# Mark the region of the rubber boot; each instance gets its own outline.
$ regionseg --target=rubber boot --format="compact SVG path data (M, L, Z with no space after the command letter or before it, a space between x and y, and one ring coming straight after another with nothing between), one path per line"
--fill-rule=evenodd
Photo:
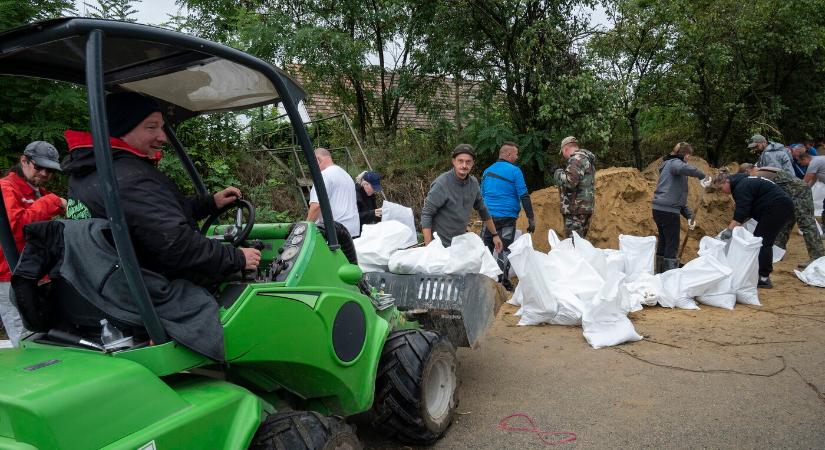
M662 272L663 257L658 255L656 255L655 259L654 270L654 274L658 274Z
M661 271L662 273L670 270L679 268L679 260L674 258L662 258L662 264Z

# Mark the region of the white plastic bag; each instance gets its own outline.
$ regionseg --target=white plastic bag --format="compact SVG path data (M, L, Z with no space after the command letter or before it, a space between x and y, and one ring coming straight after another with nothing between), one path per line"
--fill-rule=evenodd
M416 243L416 234L399 221L384 221L374 224L364 224L360 237L352 240L358 257L359 266L364 272L381 271L387 271L390 257L397 249L408 247Z
M416 235L415 225L413 212L411 208L385 200L382 204L381 211L381 216L382 222L394 220L399 222L405 225L412 231L413 235Z
M809 285L819 287L825 287L825 257L821 257L812 262L802 271L796 270L794 271L797 277L803 282Z
M731 286L731 279L729 274L711 286L703 293L697 296L696 300L703 304L730 310L734 309L736 301L736 296ZM701 256L712 256L718 261L726 265L727 259L725 253L726 244L722 241L706 236L701 239L698 254Z
M786 250L774 245L772 248L772 263L777 263L781 261L784 257ZM742 225L746 230L753 234L758 223L756 220L751 218ZM801 230L798 230L801 236Z
M456 274L481 273L489 277L497 280L502 273L500 269L489 251L484 245L482 239L475 233L468 232L453 238L450 247L447 249L449 254L449 259L448 263L444 269L444 274Z
M674 307L684 309L699 309L693 298L705 293L720 281L730 276L731 270L727 265L711 255L704 255L690 261L681 268L670 270L659 275L661 279L665 295L659 300L659 304L666 307Z
M615 249L601 249L605 257L606 265L606 271L611 272L617 272L626 273L625 262L625 258L624 254L620 251Z
M584 313L582 317L582 324L583 334L588 343L595 349L641 340L642 336L637 333L632 323L628 318L622 306L619 291L625 277L623 273L615 271L607 275L604 285L596 297L593 303Z
M731 280L732 289L735 293L738 303L753 305L760 305L757 288L759 266L758 261L758 256L762 243L762 237L757 237L742 227L736 227L733 231L733 235L726 255L727 265L732 269Z
M605 256L601 249L597 249L587 240L579 236L577 232L573 230L573 240L574 252L583 258L599 274L605 274L607 270L607 264Z
M651 236L643 237L619 234L619 250L625 255L625 261L626 275L628 280L633 281L642 274L648 274L652 275L654 271L654 263L656 247L656 236Z
M621 284L619 292L622 308L626 313L637 311L642 309L642 305L655 306L663 295L664 290L658 277L647 273L641 273L636 277L634 281L626 281Z
M405 250L399 250L393 253L389 259L388 266L390 272L400 274L442 274L449 261L450 256L448 250L443 245L436 232L432 241L425 247L414 248Z
M547 322L558 313L558 305L554 300L548 284L543 280L544 275L540 267L539 259L548 258L548 255L533 250L531 234L525 234L510 245L510 262L519 279L518 287L521 309L518 313L523 317L519 324L536 324ZM525 321L524 316L526 309L528 313Z
M821 216L823 211L823 202L825 199L825 184L818 180L812 187L812 192L814 204L815 214L817 216Z

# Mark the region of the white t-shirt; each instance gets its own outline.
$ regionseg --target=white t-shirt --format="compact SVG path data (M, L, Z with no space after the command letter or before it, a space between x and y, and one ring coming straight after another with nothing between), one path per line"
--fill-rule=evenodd
M357 207L355 185L353 178L342 168L333 164L322 171L322 174L327 192L330 201L333 219L345 226L353 238L360 235L360 221ZM310 193L310 203L319 203L317 193L314 185ZM323 221L320 215L316 223L322 224Z
M825 156L815 156L811 158L811 159L807 168L806 174L815 174L817 180L821 182L825 183Z

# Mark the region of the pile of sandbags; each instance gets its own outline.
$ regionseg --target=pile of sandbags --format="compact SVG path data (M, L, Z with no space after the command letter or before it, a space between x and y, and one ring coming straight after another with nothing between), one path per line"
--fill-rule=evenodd
M671 308L698 309L695 299L704 304L732 309L735 302L759 305L756 284L758 273L758 254L762 240L741 227L737 227L729 244L710 237L703 239L699 257L680 268L653 275L657 238L619 235L619 250L597 248L574 232L572 238L561 241L551 229L548 238L552 249L547 253L534 250L530 234L523 236L510 245L510 262L520 281L510 303L520 307L516 315L520 317L519 325L535 325L543 323L563 325L582 325L585 337L594 349L641 339L626 315L645 306L658 305Z

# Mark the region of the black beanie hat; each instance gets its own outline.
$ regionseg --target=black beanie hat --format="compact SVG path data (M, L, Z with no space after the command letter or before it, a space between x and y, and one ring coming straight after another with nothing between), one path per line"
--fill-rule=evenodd
M150 114L154 112L161 112L161 108L155 100L140 94L133 92L109 93L106 98L107 119L109 132L110 136L119 138L128 133L133 129Z

